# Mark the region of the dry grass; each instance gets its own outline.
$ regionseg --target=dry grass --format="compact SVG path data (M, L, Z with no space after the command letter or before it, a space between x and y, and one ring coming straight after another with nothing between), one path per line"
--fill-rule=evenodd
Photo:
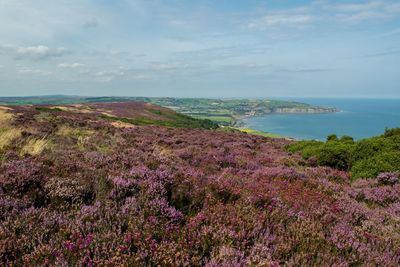
M119 121L114 121L116 122L111 122L111 125L117 128L133 128L136 127L132 124L127 123Z
M23 155L30 155L35 156L41 154L46 147L49 141L44 138L42 139L37 139L31 138L33 139L29 139L25 145L22 148L20 152Z
M4 127L9 125L13 118L13 115L7 111L11 109L9 108L0 106L0 127Z
M13 114L9 113L10 108L0 106L0 150L4 149L6 147L10 144L16 139L21 136L21 130L13 127L12 128L11 123L13 119Z
M61 126L58 130L56 134L56 135L68 138L72 138L74 141L76 138L76 146L77 144L79 150L85 150L85 147L90 143L91 137L96 133L94 132L96 131L79 128L74 128L66 126Z
M158 145L154 145L153 148L155 153L160 155L161 156L166 157L170 157L174 155L173 149L172 151L171 149Z
M1 128L0 126L0 150L4 149L6 147L13 142L13 141L21 136L21 130L16 128Z
M59 109L67 112L82 113L94 113L94 111L90 109L89 108L82 105L72 105L68 106L56 106L53 108L57 108Z
M60 136L73 137L79 138L80 137L86 137L90 136L94 134L94 131L80 128L74 128L62 125L58 130L56 134Z
M59 127L59 128L56 134L56 135L63 136L69 136L73 135L74 130L75 129L67 126L63 126Z

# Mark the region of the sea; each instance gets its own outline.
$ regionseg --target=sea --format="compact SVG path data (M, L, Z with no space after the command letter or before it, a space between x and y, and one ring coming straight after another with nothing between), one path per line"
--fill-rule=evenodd
M287 137L303 140L325 140L328 135L335 134L339 136L348 135L358 140L382 134L386 128L391 128L400 127L400 99L357 99L353 98L349 99L339 98L291 98L286 100L296 101L318 106L338 108L339 112L322 114L277 114L246 118L243 121L246 127L262 131L274 133Z

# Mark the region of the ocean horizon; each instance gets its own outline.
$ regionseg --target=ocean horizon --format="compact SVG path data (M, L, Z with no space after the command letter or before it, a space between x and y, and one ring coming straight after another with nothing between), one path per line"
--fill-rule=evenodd
M247 127L262 131L269 132L292 138L303 140L325 140L328 135L333 134L340 136L348 135L357 140L382 134L386 128L400 127L400 98L389 99L385 98L287 98L288 100L302 102L317 106L338 108L340 112L321 114L271 114L260 116L247 118L242 121Z

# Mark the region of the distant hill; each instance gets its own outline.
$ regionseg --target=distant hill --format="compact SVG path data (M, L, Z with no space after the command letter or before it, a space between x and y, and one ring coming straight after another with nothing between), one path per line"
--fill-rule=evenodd
M298 102L266 99L220 99L198 98L142 97L91 97L69 96L35 96L31 97L16 97L0 98L0 104L7 105L47 104L51 104L55 105L60 104L98 103L139 101L149 103L169 108L186 115L201 119L208 119L216 122L222 125L233 125L238 123L242 117L256 116L275 113L328 113L338 111L333 107L320 107Z

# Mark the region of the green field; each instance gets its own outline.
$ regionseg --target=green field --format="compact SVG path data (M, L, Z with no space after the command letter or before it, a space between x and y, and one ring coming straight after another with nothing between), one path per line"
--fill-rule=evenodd
M275 138L284 138L286 137L277 134L266 132L256 130L248 128L236 128L242 132L250 134L262 136L266 137Z

